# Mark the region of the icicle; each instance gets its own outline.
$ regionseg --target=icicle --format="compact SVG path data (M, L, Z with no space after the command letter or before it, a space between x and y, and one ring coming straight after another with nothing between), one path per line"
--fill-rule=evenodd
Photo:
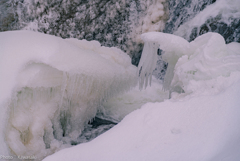
M157 51L159 47L159 44L157 42L153 42L149 41L151 42L145 42L143 50L142 55L140 62L138 66L139 86L140 91L143 87L145 81L145 88L147 87L148 83L151 85L152 74L154 69L155 69L157 61Z

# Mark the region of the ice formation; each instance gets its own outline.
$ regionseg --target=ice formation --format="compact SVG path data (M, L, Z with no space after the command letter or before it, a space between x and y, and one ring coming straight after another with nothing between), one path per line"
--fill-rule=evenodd
M201 36L189 43L185 40L179 37L173 35L161 33L149 33L142 36L144 40L152 44L147 44L150 50L149 54L142 59L147 61L142 63L143 79L147 80L148 74L152 72L153 61L156 50L149 47L157 48L153 44L158 43L161 49L166 52L162 55L168 63L175 63L172 77L169 84L172 91L171 98L162 102L151 103L147 103L140 109L133 112L128 115L117 125L107 132L88 143L65 149L48 157L43 161L80 160L92 161L99 160L111 161L114 160L121 161L144 160L177 161L181 160L188 161L236 161L240 160L240 155L239 151L240 145L240 132L239 128L240 118L240 110L239 106L240 102L238 98L240 94L240 43L231 43L226 45L222 36L216 33L208 33Z
M174 35L163 33L151 32L151 33L142 34L142 38L146 43L144 47L145 49L150 47L155 50L153 51L149 49L143 51L143 55L138 68L140 75L140 89L144 81L147 86L149 74L151 75L156 63L156 59L157 51L153 45L156 44L163 52L162 56L164 61L168 62L168 68L164 79L163 88L168 90L178 92L184 92L189 93L200 90L201 90L202 85L196 85L202 81L206 84L208 79L210 84L210 79L212 82L214 87L214 83L211 79L217 79L220 75L225 77L230 76L232 72L240 70L238 62L239 62L240 58L237 54L239 51L237 50L239 47L237 43L231 43L226 45L224 40L222 36L216 33L207 33L201 36L200 36L190 43L184 39L180 37ZM191 84L194 82L195 80L195 84ZM190 84L192 85L190 89Z
M48 35L26 31L0 32L0 51L1 55L0 64L0 73L1 77L0 92L0 106L1 110L0 125L0 131L1 155L11 155L34 156L40 159L59 150L59 149L70 146L78 138L86 123L95 116L103 101L110 97L126 91L135 86L137 82L136 75L136 67L133 66L129 57L119 49L103 47L96 41L89 42L85 40L69 39L63 39Z
M112 121L115 122L119 122L127 115L133 111L138 109L143 105L149 102L161 102L168 98L169 94L168 91L163 91L162 88L162 81L159 80L154 77L152 79L151 87L146 88L139 91L139 87L137 86L129 91L116 97L109 98L107 101L102 104L104 108L101 108L101 110L97 115L98 117L102 117Z
M93 161L98 160L112 161L113 160L120 161L124 160L128 161L137 160L141 161L150 160L166 160L177 161L181 160L188 161L236 161L240 159L239 149L240 147L240 141L239 136L240 132L238 126L240 121L239 116L239 99L236 98L239 94L240 84L238 83L220 94L212 96L212 95L197 97L183 101L167 101L160 103L150 103L146 104L139 110L137 110L125 117L123 121L107 132L89 143L77 145L76 147L68 148L60 151L44 159L44 161L54 161L77 160Z
M159 48L163 50L164 54L162 55L162 59L168 63L168 67L164 80L163 88L166 90L169 90L170 84L173 76L173 72L175 65L180 57L183 55L187 54L188 56L189 45L188 41L180 37L174 35L158 32L151 32L143 34L142 35L141 37L145 43L141 59L138 66L139 80L140 89L142 89L144 83L145 81L145 89L148 84L148 80L150 77L149 84L151 84L151 81L152 73L155 68L157 60L157 51Z

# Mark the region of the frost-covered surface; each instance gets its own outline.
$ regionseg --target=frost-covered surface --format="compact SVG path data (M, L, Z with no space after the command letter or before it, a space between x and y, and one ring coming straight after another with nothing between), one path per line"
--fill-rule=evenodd
M102 45L112 47L118 47L134 57L138 58L142 49L140 35L145 32L152 31L162 31L164 27L167 16L165 0L117 0L68 0L56 0L52 1L40 0L12 0L4 1L6 0L0 2L0 31L3 31L17 29L32 30L58 36L64 38L74 37L80 39L95 40L99 41ZM138 65L138 60L134 60L133 63Z
M240 146L240 131L238 127L240 122L239 116L240 112L238 95L240 95L240 43L233 43L226 45L222 36L216 33L208 33L201 36L190 43L179 37L172 35L160 33L157 37L157 34L150 33L143 36L144 40L150 42L153 40L163 46L166 54L174 52L179 57L176 64L171 84L171 96L172 98L161 103L148 103L142 106L142 108L133 112L125 117L120 123L107 132L90 142L66 149L44 159L44 161L75 160L84 160L88 161L101 160L120 160L162 160L177 161L181 160L188 161L235 161L240 160L240 156L239 152ZM176 59L170 55L167 60ZM172 43L175 46L168 45ZM151 63L150 60L145 63Z
M103 101L120 93L127 91L136 85L136 68L131 63L130 57L120 50L116 48L111 48L103 47L96 41L89 42L85 40L69 39L63 39L53 36L28 31L0 32L0 52L1 56L0 65L1 84L0 87L0 106L1 110L0 125L0 131L1 155L11 155L34 156L40 160L44 157L62 148L71 146L78 138L81 134L84 127L96 114Z

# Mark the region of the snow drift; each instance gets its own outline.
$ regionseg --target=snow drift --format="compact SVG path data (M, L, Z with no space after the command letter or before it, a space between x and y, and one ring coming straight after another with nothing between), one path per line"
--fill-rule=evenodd
M133 112L127 116L117 125L91 142L78 145L78 146L62 150L47 158L43 161L63 161L67 160L76 161L80 160L89 161L99 160L110 161L114 160L119 161L127 160L128 161L136 160L143 161L147 160L154 161L177 161L181 160L188 161L237 161L240 157L239 153L240 143L240 131L238 127L240 120L239 115L240 111L239 106L240 101L236 98L240 93L240 82L220 94L213 96L201 96L183 101L177 101L169 100L162 103L150 103L146 104L139 110Z
M0 78L1 82L0 87L0 107L1 111L0 118L0 141L1 145L0 149L1 155L34 156L40 160L44 157L62 148L70 146L78 137L83 129L85 124L96 115L98 109L102 102L108 98L128 90L136 85L136 67L133 66L129 57L119 49L102 47L98 42L94 41L89 42L85 40L69 39L64 40L56 37L28 31L0 32L0 52L1 56L0 63Z

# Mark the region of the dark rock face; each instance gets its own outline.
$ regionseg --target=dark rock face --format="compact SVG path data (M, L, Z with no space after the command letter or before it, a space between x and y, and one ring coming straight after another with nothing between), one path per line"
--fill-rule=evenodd
M225 39L226 43L235 42L240 42L240 18L234 18L230 16L228 17L227 18L228 23L227 23L223 20L227 17L223 17L220 12L216 17L211 17L210 15L203 24L188 29L186 29L191 31L191 34L181 35L182 36L189 41L193 40L200 35L201 35L208 32L216 32L222 35ZM216 2L216 0L204 0L200 1L194 0L169 0L169 13L170 17L166 24L166 26L164 32L170 33L174 33L182 24L183 26L185 22L189 21L194 18L197 14L204 10L207 6L212 4Z
M214 3L217 0L200 0L202 1L196 0L170 0L168 1L169 13L169 19L166 24L164 31L164 32L168 33L172 33L178 29L180 25L181 25L194 17L200 12L204 9L209 5Z
M35 3L35 1L13 0L9 1L5 0L0 3L2 11L7 8L8 12L5 14L5 18L10 19L14 18L16 21L11 24L2 22L0 30L2 31L26 28L53 35L59 36L63 38L73 37L81 39L94 40L98 40L108 47L108 45L123 44L125 40L120 38L119 33L123 34L127 34L129 27L130 1L125 4L117 2L113 0L94 0L90 1L82 0L78 1L70 0L57 0L53 1L49 0L45 1L44 0L40 0ZM28 25L33 22L32 26ZM36 28L33 26L36 25Z
M228 24L227 24L223 22L215 20L218 18L210 18L212 19L208 19L204 24L197 28L196 26L193 30L192 28L192 32L190 36L190 41L194 40L197 36L201 35L208 32L215 32L221 34L224 38L226 42L226 43L235 42L239 42L240 44L240 18L238 19L233 19L229 26Z
M6 31L15 29L15 24L17 23L17 19L15 17L14 9L11 3L8 2L8 0L1 0L0 3L0 31Z

